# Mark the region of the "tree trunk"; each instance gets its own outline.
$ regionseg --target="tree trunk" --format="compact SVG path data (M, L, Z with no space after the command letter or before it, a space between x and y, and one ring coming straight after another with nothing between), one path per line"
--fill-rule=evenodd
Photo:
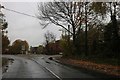
M85 3L85 54L87 57L88 53L88 45L87 32L87 5L86 7L87 3Z

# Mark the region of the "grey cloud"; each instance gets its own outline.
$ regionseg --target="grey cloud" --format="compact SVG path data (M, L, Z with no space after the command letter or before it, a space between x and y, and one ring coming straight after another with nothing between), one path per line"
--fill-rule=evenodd
M36 46L43 43L44 41L44 33L48 30L56 34L57 38L58 40L59 38L61 33L62 32L58 31L60 27L56 27L56 25L49 25L49 27L47 27L47 28L43 30L41 25L39 24L39 20L38 20L35 18L23 15L8 11L4 10L3 11L5 15L9 25L8 28L8 37L10 38L11 42L11 44L14 40L18 39L27 40L30 45L32 46ZM25 2L27 3L23 2L4 2L3 5L7 8L18 11L28 14L33 15L37 14L37 2Z

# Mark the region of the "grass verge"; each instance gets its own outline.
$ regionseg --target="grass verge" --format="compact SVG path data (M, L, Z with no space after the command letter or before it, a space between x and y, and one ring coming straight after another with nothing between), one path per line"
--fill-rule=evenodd
M69 57L70 58L67 57L66 59L65 57L63 58L58 59L61 63L68 64L79 67L82 68L80 67L84 68L96 71L104 73L110 75L120 76L120 66L118 62L120 62L116 59L111 59L97 58L89 58L91 57L87 58L89 57L85 58L86 57L82 58L84 57L80 58L77 58L73 57L75 58L71 58Z
M6 58L2 58L2 67L8 64L8 59Z

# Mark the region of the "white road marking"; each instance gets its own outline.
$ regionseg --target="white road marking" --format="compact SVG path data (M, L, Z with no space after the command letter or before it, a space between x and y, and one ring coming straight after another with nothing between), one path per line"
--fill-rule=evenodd
M63 80L61 78L52 71L46 67L45 67L38 62L34 59L30 59L32 60L36 62L36 63L40 65L52 74L57 78L60 80Z
M60 80L63 80L61 78L52 71L46 67L44 67L56 77Z

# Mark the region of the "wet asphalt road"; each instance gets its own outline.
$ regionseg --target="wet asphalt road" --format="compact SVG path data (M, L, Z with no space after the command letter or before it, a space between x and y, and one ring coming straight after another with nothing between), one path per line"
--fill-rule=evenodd
M48 56L43 55L40 57L41 56L37 57L34 57L30 59L16 56L11 55L7 55L3 57L12 58L14 59L14 62L10 65L9 66L9 67L6 73L3 74L3 78L48 78L50 79L55 78L59 80L62 80L64 78L72 78L85 79L83 78L87 79L85 78L89 79L93 78L94 79L97 77L87 73L85 73L79 70L63 65L56 62L52 60L50 60L49 61Z
M4 56L6 57L15 59L14 60L14 61L11 66L10 64L9 67L6 73L3 74L3 78L55 78L55 76L54 76L46 70L44 69L38 64L34 61L32 60L20 57L16 56L18 57L14 56Z

